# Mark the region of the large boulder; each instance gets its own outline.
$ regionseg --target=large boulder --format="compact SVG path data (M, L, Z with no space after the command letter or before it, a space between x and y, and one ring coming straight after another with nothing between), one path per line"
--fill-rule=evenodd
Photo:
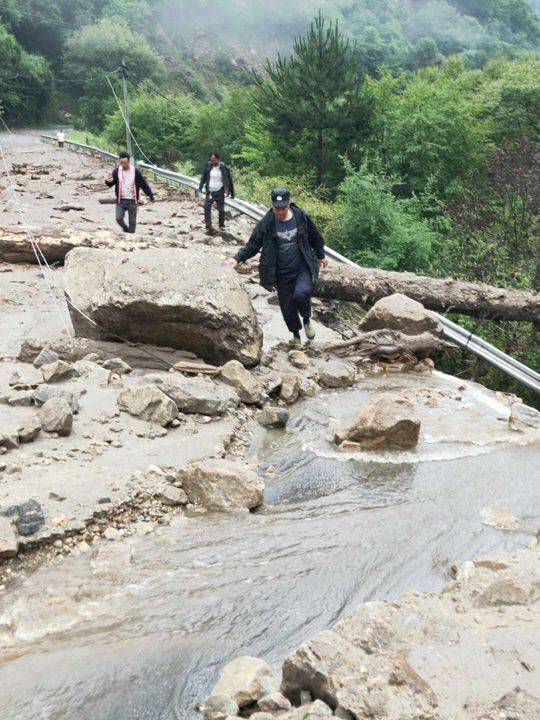
M208 378L188 378L178 374L172 374L162 375L155 373L145 376L144 383L150 383L158 386L160 390L173 400L180 412L188 414L220 415L238 405L238 397L233 389L219 384Z
M224 667L212 692L212 696L223 696L231 698L236 702L239 708L252 704L271 693L279 691L279 682L268 664L262 659L246 656L240 656L231 661Z
M196 503L211 511L228 511L242 508L253 509L262 504L263 498L264 484L255 471L243 463L226 460L209 460L192 464L180 469L176 475L191 501Z
M260 404L263 398L264 389L262 385L254 375L249 371L239 362L235 360L231 360L222 367L221 372L221 379L227 384L233 387L237 390L241 401L248 404Z
M420 303L400 293L395 293L376 302L366 314L360 326L363 331L368 331L380 329L393 329L408 335L417 335L427 331L439 337L443 334L442 325L434 313L428 310Z
M136 250L130 253L113 250L97 250L89 248L76 248L67 254L64 278L65 292L73 304L104 329L98 328L70 305L71 318L77 335L97 339L107 339L116 334L131 341L191 351L208 362L221 364L235 358L247 366L257 364L261 355L262 335L251 301L235 272L199 249L156 249Z
M398 401L391 399L381 399L358 412L350 421L337 429L334 440L337 444L350 443L349 448L356 444L363 449L403 449L415 447L418 442L420 427L420 422L413 412L411 404L407 401Z

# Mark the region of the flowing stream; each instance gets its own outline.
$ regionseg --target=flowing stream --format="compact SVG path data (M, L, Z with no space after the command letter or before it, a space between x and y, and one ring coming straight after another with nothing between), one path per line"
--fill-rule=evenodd
M89 552L63 559L22 580L0 604L0 717L12 720L166 720L198 717L193 705L208 693L223 663L240 653L262 656L277 668L285 655L308 637L330 625L364 601L399 597L404 591L440 589L448 580L451 563L527 544L540 522L540 495L538 491L538 446L490 442L497 433L497 409L485 405L486 426L475 428L475 438L466 442L467 426L453 407L460 401L448 396L439 401L441 437L426 436L415 453L348 456L334 450L328 440L333 416L338 420L358 404L363 391L356 390L325 395L296 406L287 433L256 431L251 452L258 457L266 482L266 506L256 513L180 516L154 533L107 545L108 559L97 562ZM486 509L507 506L521 521L521 531L505 531L484 523Z

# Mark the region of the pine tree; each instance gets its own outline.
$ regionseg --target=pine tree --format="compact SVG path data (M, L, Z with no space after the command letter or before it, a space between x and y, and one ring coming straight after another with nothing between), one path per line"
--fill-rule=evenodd
M354 153L355 142L365 131L369 114L369 106L362 92L362 78L358 69L357 49L341 33L337 23L327 23L321 13L312 22L306 35L295 39L292 56L284 58L279 54L276 60L266 62L264 75L255 75L259 91L258 104L275 139L276 146L292 159L303 158L303 163L315 168L317 185L326 180L329 172L334 171L340 166L339 156L345 154L350 157Z

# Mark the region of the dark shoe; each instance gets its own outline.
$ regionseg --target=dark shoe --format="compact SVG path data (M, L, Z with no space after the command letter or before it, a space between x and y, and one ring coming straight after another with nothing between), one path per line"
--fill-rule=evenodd
M205 232L207 235L211 235L213 234L213 230L212 226L208 226L210 227L206 227Z
M226 230L225 225L220 225L219 228L220 231L224 231Z

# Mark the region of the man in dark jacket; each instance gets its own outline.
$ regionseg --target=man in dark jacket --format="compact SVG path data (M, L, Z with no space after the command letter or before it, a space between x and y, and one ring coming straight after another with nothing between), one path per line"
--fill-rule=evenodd
M132 165L129 153L123 152L119 154L120 163L105 180L108 187L115 187L116 201L116 221L125 232L134 234L136 229L137 209L140 200L140 189L153 202L154 196L148 183L139 170ZM125 215L127 211L129 226L125 222Z
M308 341L315 337L315 330L311 322L311 296L313 285L319 275L320 267L327 265L322 235L306 212L290 202L290 193L285 189L278 188L272 191L272 201L273 207L256 226L247 244L228 263L243 263L261 251L259 268L261 285L270 291L277 289L278 297L283 317L289 330L293 335L293 345L300 345L300 331L303 325Z
M225 229L225 197L234 198L234 187L230 167L220 160L220 156L217 152L213 152L210 157L209 161L205 167L200 183L199 189L201 193L206 185L206 197L204 207L205 222L207 232L211 232L212 226L211 210L214 201L218 207L219 223L220 230Z

